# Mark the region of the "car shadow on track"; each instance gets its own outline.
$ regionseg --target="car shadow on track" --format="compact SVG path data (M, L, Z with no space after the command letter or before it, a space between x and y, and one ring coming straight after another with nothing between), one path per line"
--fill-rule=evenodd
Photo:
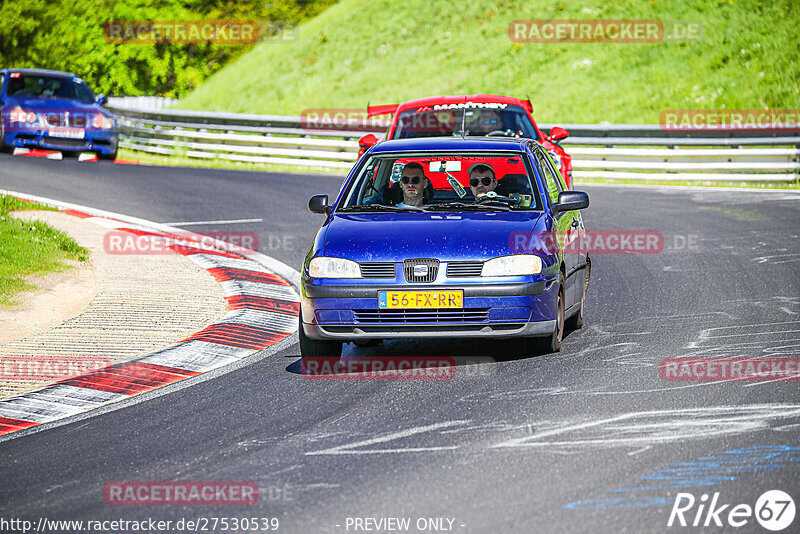
M353 343L344 344L341 358L320 358L317 366L335 374L349 370L356 371L370 369L385 368L402 369L438 366L452 366L454 371L461 366L490 366L500 363L549 356L543 351L534 351L515 340L490 340L474 339L409 339L387 340L365 346L359 346ZM286 367L286 371L294 374L307 375L311 373L304 367L299 354L293 353L284 357L298 359ZM565 341L572 331L566 331L564 335Z

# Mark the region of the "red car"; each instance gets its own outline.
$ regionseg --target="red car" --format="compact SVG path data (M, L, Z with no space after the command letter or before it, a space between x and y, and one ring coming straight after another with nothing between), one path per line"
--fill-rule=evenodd
M359 141L359 156L372 146L382 140L422 137L436 137L453 135L478 136L499 136L532 138L542 143L553 158L562 175L567 186L571 188L572 167L571 158L557 143L570 135L567 130L558 126L551 127L550 136L544 136L532 116L533 107L530 101L505 96L491 95L468 95L464 96L440 96L417 99L398 104L368 106L367 113L368 117L393 114L393 119L385 135L380 137L373 134L364 135Z

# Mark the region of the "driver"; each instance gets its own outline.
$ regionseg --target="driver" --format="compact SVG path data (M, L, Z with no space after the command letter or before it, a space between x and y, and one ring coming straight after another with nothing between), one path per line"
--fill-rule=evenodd
M490 165L483 163L477 163L468 169L470 188L475 198L477 199L489 192L495 191L497 184L494 171Z
M496 131L500 131L504 130L502 118L498 112L493 110L486 110L481 113L478 121L476 133L486 135Z
M428 179L425 177L422 165L416 162L410 162L403 167L400 180L403 194L403 201L396 205L401 208L418 207L423 207L423 198L425 189L428 185Z

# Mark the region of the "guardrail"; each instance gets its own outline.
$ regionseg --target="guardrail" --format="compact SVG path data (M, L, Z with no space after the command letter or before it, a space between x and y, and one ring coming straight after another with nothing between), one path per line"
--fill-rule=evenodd
M742 181L796 181L800 175L800 131L787 134L745 131L709 132L667 132L657 125L595 125L565 124L571 135L562 142L573 158L573 175L576 179L591 177L616 179L631 178L655 180ZM313 127L301 117L221 113L178 110L148 110L110 107L120 118L121 147L155 154L187 156L191 158L277 164L330 169L349 170L357 159L357 139L366 133L383 133L389 122L336 130ZM539 124L547 132L553 125Z

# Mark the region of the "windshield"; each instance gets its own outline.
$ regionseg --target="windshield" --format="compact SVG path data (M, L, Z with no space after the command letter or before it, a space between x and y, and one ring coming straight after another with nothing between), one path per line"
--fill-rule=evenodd
M529 138L541 141L528 115L522 107L498 103L466 105L459 104L427 106L406 110L399 114L396 127L392 139L448 136L452 135L461 136L463 119L464 136L500 136Z
M7 95L13 97L31 97L53 99L66 99L89 103L94 102L94 98L90 90L83 84L67 78L22 74L15 76L16 73L12 73L8 80Z
M455 154L450 152L439 154L382 154L370 157L361 168L357 177L351 182L337 211L481 211L540 210L542 205L536 188L532 186L531 174L524 155L520 153L469 153Z

